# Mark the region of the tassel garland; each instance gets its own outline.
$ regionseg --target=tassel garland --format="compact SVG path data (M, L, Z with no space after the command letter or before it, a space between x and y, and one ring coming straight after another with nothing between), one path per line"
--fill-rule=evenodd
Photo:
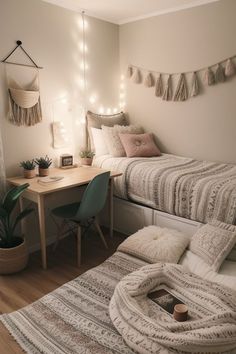
M188 96L188 92L186 83L185 76L184 74L181 74L178 82L176 90L174 96L174 101L183 101L187 100Z
M225 77L225 73L223 68L221 64L218 64L217 67L215 74L215 79L216 83L222 83L224 82L226 78Z
M225 70L225 76L228 77L232 76L236 73L236 69L234 64L231 58L227 60Z
M129 78L132 76L133 72L133 70L132 66L128 66L126 75L128 79Z
M148 73L144 80L144 86L148 88L152 87L153 85L153 77L151 73Z
M180 73L164 73L145 70L147 69L129 65L128 67L126 76L131 79L134 83L138 84L143 81L144 86L149 88L155 85L155 97L161 97L166 101L171 101L171 100L180 102L199 95L202 81L206 86L211 86L217 83L223 83L230 77L236 74L236 65L235 61L236 55L232 57L212 65L205 69L202 68L193 72L189 71ZM175 77L179 74L179 78L173 95L173 90L172 77ZM163 84L163 76L166 81L164 86ZM147 73L143 77L143 71ZM157 74L157 78L155 78L154 74ZM188 78L190 74L192 78ZM188 87L188 82L190 83Z
M204 81L206 85L210 86L215 84L215 77L214 73L211 68L209 68L205 71L204 76Z
M139 84L140 82L141 84L141 77L140 70L137 68L136 68L133 75L132 74L132 79L133 83Z
M167 80L165 88L162 99L166 101L170 101L172 98L172 82L171 75L169 75Z
M191 85L191 90L190 97L194 97L198 95L199 93L199 87L198 78L196 72L194 72L192 76Z
M157 78L155 88L155 93L156 97L162 97L163 93L163 87L162 76L160 73L159 76Z

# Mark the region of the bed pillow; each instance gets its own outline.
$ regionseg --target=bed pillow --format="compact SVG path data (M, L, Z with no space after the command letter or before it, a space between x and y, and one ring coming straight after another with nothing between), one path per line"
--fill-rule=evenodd
M228 255L226 259L230 261L236 262L236 243L235 245L231 251Z
M94 149L94 145L93 138L91 131L92 126L94 128L101 129L102 125L111 127L115 125L127 125L128 123L125 114L122 112L112 115L101 115L93 113L89 110L86 115L87 127L87 131L89 139L89 145L91 149Z
M106 143L103 136L102 129L92 128L91 127L91 132L93 140L94 146L95 155L98 156L105 155L109 153L107 148Z
M130 125L126 126L116 125L114 127L110 127L102 125L102 129L104 136L105 141L108 148L109 154L113 156L114 157L122 157L126 156L125 150L122 144L121 140L119 136L120 133L139 134L143 133L143 128L139 126L135 125Z
M118 251L129 254L150 263L162 262L173 263L177 263L190 241L190 237L176 230L158 227L153 225L144 228L135 233L127 238L123 243L118 246Z
M230 252L234 246L236 241L236 226L228 224L215 220L201 227L197 231L192 237L189 247L191 251L197 255L215 271L218 271L222 263Z
M127 157L148 157L159 156L162 154L161 153L154 141L153 134L149 133L144 133L146 134L119 134L121 141L126 153Z

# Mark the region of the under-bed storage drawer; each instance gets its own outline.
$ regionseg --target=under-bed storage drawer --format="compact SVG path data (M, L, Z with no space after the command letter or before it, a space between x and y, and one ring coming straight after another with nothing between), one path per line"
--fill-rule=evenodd
M202 224L198 222L172 215L162 212L155 210L153 212L153 224L162 227L172 228L183 232L187 234L188 235L192 236L196 231Z

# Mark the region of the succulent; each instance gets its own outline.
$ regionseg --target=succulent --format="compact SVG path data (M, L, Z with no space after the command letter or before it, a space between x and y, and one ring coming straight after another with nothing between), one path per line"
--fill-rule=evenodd
M36 166L35 161L33 160L28 160L20 162L20 167L24 168L26 170L34 170Z
M45 169L49 168L52 163L52 159L50 159L47 155L44 157L42 157L35 159L35 163L37 164L40 169Z
M83 158L93 158L95 154L93 151L89 150L81 150L79 154L80 157Z
M17 246L23 242L23 239L17 235L16 230L18 224L34 210L31 208L26 208L18 214L14 211L18 200L22 193L28 188L29 184L28 183L13 188L9 190L0 202L0 248L11 248Z

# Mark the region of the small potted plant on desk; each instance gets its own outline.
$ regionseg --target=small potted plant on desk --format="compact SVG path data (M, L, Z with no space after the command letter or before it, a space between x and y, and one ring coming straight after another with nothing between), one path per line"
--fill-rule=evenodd
M19 186L15 187L8 191L2 201L0 201L0 274L10 274L15 273L22 270L26 267L28 260L28 252L25 240L23 236L18 236L16 232L16 228L18 224L22 220L33 211L33 209L27 208L20 212L18 215L14 213L17 216L13 216L13 212L19 198L24 191L29 185L27 182L26 184Z
M39 171L39 175L40 177L44 177L49 175L49 168L52 163L52 159L50 159L47 155L44 157L42 157L35 159L35 163L38 165Z
M31 179L29 178L34 178L36 175L36 171L35 169L36 165L34 160L25 160L27 161L22 161L20 164L20 168L21 166L24 170L23 172L24 178Z
M86 150L81 150L79 154L81 163L82 165L86 165L91 166L92 164L93 158L95 154L93 151L89 150L84 149Z

